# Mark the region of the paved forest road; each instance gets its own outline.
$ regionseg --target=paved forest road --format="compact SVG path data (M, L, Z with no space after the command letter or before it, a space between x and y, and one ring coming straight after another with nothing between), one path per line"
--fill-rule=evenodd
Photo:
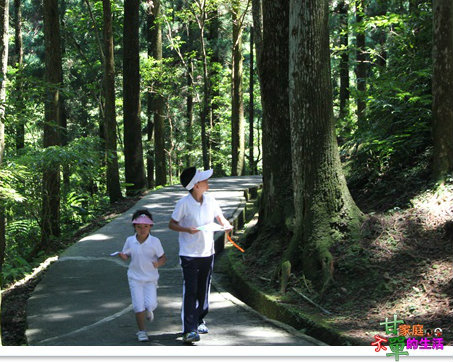
M67 249L49 268L29 299L27 314L28 328L26 332L29 346L181 346L181 315L182 275L178 259L178 234L168 229L168 222L176 201L187 192L180 186L171 186L149 193L129 210L98 230ZM130 219L133 212L140 207L151 208L155 222L151 233L160 239L168 258L167 264L159 270L160 276L158 294L159 305L155 312L155 321L148 325L149 342L138 342L135 335L137 328L131 305L126 273L128 265L117 257L109 257L110 253L121 249L126 238L133 233ZM205 320L210 330L196 345L201 346L295 346L324 345L319 341L273 322L252 311L226 291L214 281L211 291L210 312ZM214 194L220 203L226 217L231 218L244 201L244 190L261 185L261 177L255 176L210 179L210 193Z

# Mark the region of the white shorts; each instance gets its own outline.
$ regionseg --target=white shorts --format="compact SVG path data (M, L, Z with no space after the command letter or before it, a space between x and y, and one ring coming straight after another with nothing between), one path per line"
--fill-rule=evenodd
M132 302L133 308L135 313L142 312L146 310L152 311L156 309L158 304L157 301L157 283L153 282L147 282L139 281L132 279L128 279Z

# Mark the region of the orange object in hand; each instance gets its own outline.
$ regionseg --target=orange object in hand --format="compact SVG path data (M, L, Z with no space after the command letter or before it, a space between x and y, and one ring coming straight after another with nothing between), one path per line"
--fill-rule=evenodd
M232 237L230 237L228 232L226 232L227 237L230 242L238 249L242 252L243 252L245 251L230 238Z

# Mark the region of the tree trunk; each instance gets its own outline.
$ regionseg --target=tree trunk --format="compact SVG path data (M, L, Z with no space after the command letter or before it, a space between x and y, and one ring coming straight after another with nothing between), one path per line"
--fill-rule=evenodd
M309 277L323 289L331 279L333 262L329 249L333 244L343 238L347 232L356 230L361 214L351 197L342 171L334 127L330 65L328 19L328 0L308 0L303 2L291 0L290 11L290 38L289 43L290 55L289 60L290 88L291 144L292 154L295 218L294 234L286 255L295 267L301 266L306 276Z
M154 114L153 109L153 96L151 90L149 90L146 95L147 117L147 147L145 151L146 153L147 182L148 188L155 188L155 160L154 137L154 122L153 118ZM151 6L153 6L153 1L147 1L147 8L146 17L147 25L146 29L147 45L147 54L148 58L153 57L153 35L151 29L152 28L154 19L152 13Z
M187 118L187 144L188 152L187 156L186 163L189 166L193 164L193 158L192 153L194 149L193 128L193 80L194 70L193 63L192 59L188 59L187 66L187 83L188 89L186 110Z
M205 47L204 24L200 28L200 38L202 58L203 68L203 93L202 108L200 120L201 124L201 131L203 162L204 169L211 169L211 157L210 140L209 142L211 127L210 128L211 121L209 118L211 111L210 83L208 75L208 64L207 55Z
M127 195L133 195L138 194L146 188L146 179L144 169L143 151L141 131L140 108L140 85L139 62L139 0L125 0L124 5L123 55L124 56L123 69L124 140L125 168L125 175L127 186Z
M232 6L233 38L232 61L232 128L232 176L243 175L244 168L245 146L244 116L243 101L242 79L243 75L242 42L242 29L240 9L240 0L234 0Z
M357 121L359 130L364 128L366 117L365 110L366 112L366 88L367 68L366 64L365 41L365 33L364 29L358 29L356 35L356 46L357 44L356 59L357 62L356 67L357 89L358 93L357 100ZM365 12L365 0L357 0L356 5L356 23L362 25L363 21L363 15Z
M4 129L5 107L4 105L6 98L6 78L8 55L8 39L9 17L9 0L0 0L0 27L1 31L0 56L1 71L0 90L0 168L2 164L4 155L4 136L5 138ZM6 244L6 229L5 211L2 198L0 196L0 293L3 286L3 280L2 273ZM0 315L0 347L2 344L1 331L2 333L1 324L1 312ZM2 299L1 292L0 294L0 308Z
M260 229L264 230L266 226L282 230L293 218L293 200L291 176L291 160L288 79L288 61L289 57L288 40L289 3L285 0L264 0L262 4L263 28L263 42L257 39L257 60L261 91L261 99L263 112L262 127L263 171L263 184L262 199L259 220ZM261 29L260 25L254 24L255 29ZM261 44L261 51L258 45Z
M340 36L341 48L344 49L341 54L340 63L340 103L339 118L342 119L348 114L349 94L349 60L348 37L348 5L342 0L337 7L339 7L340 25L342 34Z
M254 158L254 104L254 30L252 25L250 31L250 53L249 76L249 170L251 175L257 174L256 165Z
M22 96L22 78L23 56L22 26L22 15L21 0L14 0L15 16L15 47L16 65L18 69L17 80L17 84L16 89L18 97L18 104L16 108L16 111L18 115L18 123L16 127L16 150L24 149L25 143L25 121L22 113L24 108L24 104Z
M211 20L208 27L208 41L211 51L209 77L211 83L217 84L222 76L220 70L224 65L224 62L221 51L222 43L219 35L219 31L221 26L220 15L217 5L210 13L209 17ZM211 87L210 91L212 100L210 110L210 118L212 121L211 135L209 139L211 150L212 167L216 176L225 176L226 174L223 163L218 157L222 151L222 136L219 127L215 127L219 122L219 105L217 99L221 99L220 88L218 87Z
M119 174L117 148L116 118L115 101L115 76L114 53L111 5L110 0L103 0L104 34L104 52L105 56L104 69L104 94L105 98L104 117L105 145L107 173L107 187L110 203L113 203L122 198Z
M435 179L442 182L445 181L447 174L453 170L453 98L451 92L453 88L453 7L451 0L433 0L433 73L432 88L433 102L432 106L433 114L433 142L434 146L433 163L433 175Z
M58 2L57 0L44 0L43 4L44 18L45 60L46 65L45 76L45 81L49 85L47 90L45 106L45 117L43 139L45 148L61 144L59 131L61 124L61 112L60 89L62 85L62 75L61 71L62 67ZM41 220L41 250L49 250L51 238L60 236L59 218L60 192L60 164L56 164L44 168L43 173L42 213Z
M154 138L156 185L166 185L167 181L167 168L165 142L164 108L164 100L161 94L160 85L156 83L156 87L157 92L154 93L152 102L154 115ZM160 11L160 0L154 0L152 10L151 33L152 57L159 62L162 60L162 33L159 21Z

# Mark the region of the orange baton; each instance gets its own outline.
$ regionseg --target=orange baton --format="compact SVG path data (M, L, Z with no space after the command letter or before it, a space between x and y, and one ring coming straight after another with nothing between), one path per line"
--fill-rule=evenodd
M245 251L230 238L232 237L230 237L228 232L226 232L226 235L229 241L238 249L242 252L243 252Z

